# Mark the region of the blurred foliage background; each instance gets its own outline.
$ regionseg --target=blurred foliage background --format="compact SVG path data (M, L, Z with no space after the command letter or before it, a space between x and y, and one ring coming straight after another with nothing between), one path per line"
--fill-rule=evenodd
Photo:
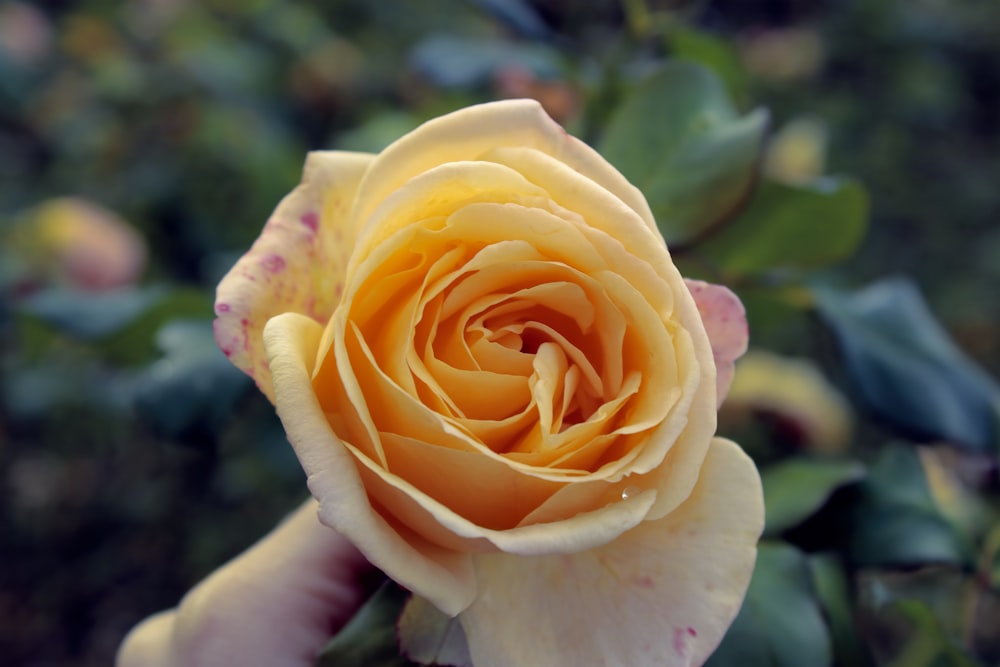
M277 201L296 184L307 149L378 150L423 120L466 104L504 97L533 96L572 131L597 146L648 194L684 273L732 285L748 305L753 348L741 364L720 427L754 455L765 476L768 526L747 604L711 665L1000 665L1000 539L997 473L1000 355L1000 44L1000 4L989 0L590 0L339 0L322 3L220 0L0 1L0 657L11 665L107 665L124 633L144 615L175 604L193 583L257 538L304 496L303 476L267 401L215 350L210 327L214 284L255 237ZM667 156L642 153L646 135ZM691 111L676 102L686 94L703 105ZM676 130L692 118L699 129Z

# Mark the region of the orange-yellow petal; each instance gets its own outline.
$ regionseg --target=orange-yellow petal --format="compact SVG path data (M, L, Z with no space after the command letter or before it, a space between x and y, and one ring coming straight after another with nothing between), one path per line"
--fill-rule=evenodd
M435 545L381 515L372 505L354 458L346 446L333 432L312 388L311 378L323 327L304 315L285 313L270 320L262 334L275 390L277 411L307 475L310 491L320 502L319 519L345 536L373 563L401 584L432 601L442 611L454 615L466 608L477 592L469 555Z

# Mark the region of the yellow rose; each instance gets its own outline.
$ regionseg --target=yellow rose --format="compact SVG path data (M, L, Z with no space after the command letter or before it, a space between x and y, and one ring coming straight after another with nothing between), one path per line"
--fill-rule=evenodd
M376 155L318 151L307 158L303 183L281 203L254 245L218 287L216 337L223 350L274 402L320 506L320 520L348 537L387 575L462 623L476 667L701 664L714 649L740 606L754 563L764 516L759 478L751 461L736 444L715 437L717 403L727 388L733 361L746 347L746 322L738 299L722 287L684 281L674 266L642 194L586 144L570 136L531 100L515 100L470 107L427 123Z

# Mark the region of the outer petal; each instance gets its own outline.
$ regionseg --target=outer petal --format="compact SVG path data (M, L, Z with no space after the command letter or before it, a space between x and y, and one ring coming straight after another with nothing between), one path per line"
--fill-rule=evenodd
M437 547L417 537L404 538L405 529L392 525L372 507L353 458L344 445L333 433L313 391L311 378L323 327L307 317L287 312L269 321L263 335L275 390L277 412L308 476L310 490L320 502L319 519L345 536L374 564L390 574L400 584L429 599L445 613L456 614L465 608L475 595L476 589L469 557Z
M329 151L309 153L305 166L302 183L280 203L255 243L222 280L217 290L215 332L217 343L234 364L253 378L263 393L274 403L274 393L262 343L262 332L265 324L274 315L284 312L301 313L323 323L329 318L340 299L346 267L356 235L349 216L358 185L375 155Z
M717 371L717 404L721 405L727 394L733 378L735 361L745 353L748 347L749 333L744 306L738 297L726 287L697 280L686 279L685 281L694 298L710 340Z
M701 665L718 644L741 605L755 562L756 544L763 527L763 503L759 477L751 460L734 443L716 438L709 451L698 483L686 502L662 520L646 522L605 547L569 556L520 558L503 555L476 556L480 593L476 601L460 617L476 667L507 667L517 665L632 667L639 665L678 666Z
M376 207L393 192L415 176L446 163L481 159L488 151L503 147L523 147L537 149L554 157L611 192L637 213L653 231L657 227L644 196L598 153L583 142L567 133L562 127L548 116L537 101L528 99L507 100L468 107L429 121L392 144L382 152L360 186L354 216L363 229L359 247L359 261L371 250L364 241L369 217Z

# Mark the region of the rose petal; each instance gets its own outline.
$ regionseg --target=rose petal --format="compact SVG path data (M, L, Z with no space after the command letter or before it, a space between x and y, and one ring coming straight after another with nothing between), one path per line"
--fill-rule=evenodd
M663 520L643 523L606 546L573 555L531 558L492 554L475 555L480 595L460 617L476 667L507 667L517 665L633 667L637 665L700 666L718 644L740 606L753 569L757 540L764 525L761 485L752 461L734 443L716 438L710 449L697 485L687 500Z
M653 217L643 195L598 153L581 141L567 134L565 130L548 116L536 100L521 99L496 102L468 107L427 122L388 147L381 153L359 188L358 205L352 213L357 220L367 221L377 205L412 178L445 163L482 159L483 154L496 148L524 146L537 149L554 157L614 194L637 213L650 229L656 229ZM362 233L363 237L375 224L368 222Z
M716 366L717 405L721 405L727 394L733 378L735 361L747 351L749 334L744 306L738 297L726 287L697 280L684 279L695 300L710 341Z
M677 271L671 261L662 236L654 225L650 226L636 210L621 199L616 194L572 166L539 150L519 146L496 148L483 155L483 159L510 167L533 184L543 189L553 202L585 219L589 226L608 234L635 256L644 260L657 271L669 279L676 277Z
M267 321L276 314L286 312L301 313L323 323L329 318L340 299L347 263L356 235L349 218L354 192L375 155L331 151L310 153L305 165L302 183L279 204L256 242L221 281L217 290L215 330L216 341L231 362L254 379L263 393L274 403L274 393L262 343L262 332Z
M270 320L264 330L263 337L275 390L277 411L307 475L311 492L320 502L319 519L345 536L370 560L402 585L427 598L445 613L456 614L467 606L477 593L468 555L443 549L407 532L406 539L398 526L392 525L372 508L353 457L333 433L312 389L311 376L323 327L306 316L286 312Z

